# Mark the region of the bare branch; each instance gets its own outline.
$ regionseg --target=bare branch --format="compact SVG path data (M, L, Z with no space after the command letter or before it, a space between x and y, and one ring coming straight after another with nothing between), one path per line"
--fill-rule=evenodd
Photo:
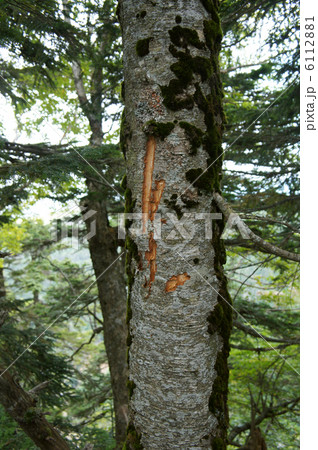
M52 380L48 380L46 381L45 381L32 388L29 392L29 394L36 394L40 391L44 389L48 386L51 381Z
M294 343L284 343L286 344L282 344L275 347L248 347L232 344L231 343L231 348L232 348L245 351L252 351L260 353L261 352L266 352L276 350L274 351L280 350L292 345L297 345Z
M245 223L240 217L240 216L231 209L223 197L218 193L214 193L213 196L215 201L227 220L229 219L230 215L235 216L235 223L242 235L246 236L258 247L262 249L271 254L273 254L282 258L287 259L298 262L300 261L300 255L287 251L276 246L264 240L260 237L253 233L253 232Z
M103 321L99 318L98 317L96 314L87 307L87 312L94 317L96 321L100 323L102 325L103 325Z
M94 329L92 334L89 340L89 341L86 342L80 345L80 347L71 355L70 360L73 360L74 356L86 345L89 345L92 341L96 334L97 334L103 331L103 327L102 326Z
M246 278L241 284L238 289L233 299L233 303L234 302L238 295L240 291L247 282L262 266L264 264L274 259L276 257L269 256L266 258L261 263L261 264L256 267Z
M285 414L287 412L294 408L299 402L299 397L280 403L273 407L265 407L261 414L255 418L254 422L256 426L260 424L263 420ZM251 422L247 422L239 426L233 428L229 435L229 441L230 443L241 433L251 429Z
M286 222L271 218L259 216L257 216L249 214L241 214L242 218L248 220L262 221L270 223L282 225L288 228L294 232L295 233L299 233L300 230L293 227L293 226Z
M247 334L257 338L261 338L266 341L279 343L293 345L299 345L300 341L299 342L299 338L293 339L287 340L289 339L284 339L268 337L261 334L252 328L248 326L243 324L240 322L234 319L233 324L234 326Z

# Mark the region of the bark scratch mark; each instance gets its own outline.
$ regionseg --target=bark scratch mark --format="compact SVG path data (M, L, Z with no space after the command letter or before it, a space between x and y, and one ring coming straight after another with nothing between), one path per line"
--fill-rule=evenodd
M149 292L151 288L151 284L154 282L157 269L156 258L157 248L157 244L154 238L154 233L152 232L150 233L149 242L149 250L145 252L145 257L148 262L148 264L150 267L150 275L149 280L146 284L146 286L149 286Z
M150 220L153 221L155 217L155 213L157 212L159 205L163 192L165 185L165 180L158 180L160 181L155 181L156 187L157 188L152 191L152 194L150 206Z
M191 278L185 271L185 273L172 276L166 283L165 291L168 292L172 292L176 290L178 286L184 285L186 281L187 281Z
M146 154L144 160L145 167L144 168L143 188L142 193L142 206L143 220L142 218L143 226L143 234L146 230L146 224L149 218L150 206L151 197L152 191L152 185L154 165L156 142L154 137L150 136L148 139L146 149Z
M144 160L144 173L142 197L142 212L143 234L146 230L146 225L149 219L153 222L158 209L165 185L165 180L155 180L156 187L152 190L154 164L155 158L156 142L154 136L150 136L148 139L146 149L146 154ZM155 279L155 275L157 270L156 258L157 248L157 244L154 238L154 232L150 232L149 237L149 248L145 253L145 257L148 262L148 266L150 266L150 272L149 281L146 280L145 287L149 286L149 295L151 290L151 286Z

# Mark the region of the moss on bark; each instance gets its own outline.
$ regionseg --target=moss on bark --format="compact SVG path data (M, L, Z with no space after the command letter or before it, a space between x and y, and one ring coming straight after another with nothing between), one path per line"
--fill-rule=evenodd
M208 324L208 332L212 335L217 332L222 337L223 345L217 356L215 364L216 377L213 383L212 392L209 399L209 408L218 420L220 432L220 436L216 438L212 441L212 449L221 450L226 449L227 435L227 430L229 421L227 404L229 371L227 361L230 350L230 346L229 341L232 328L232 301L227 288L227 280L223 270L223 266L226 262L226 254L224 244L220 237L223 231L225 225L224 221L213 221L213 225L212 244L215 251L214 266L215 273L219 282L218 298L218 302L207 318ZM217 207L213 205L215 212L219 212Z
M147 135L151 135L159 138L163 140L171 133L175 126L176 125L172 122L162 123L164 122L158 122L154 120L151 120L146 123L144 127L144 130Z
M210 60L207 58L199 56L192 57L187 51L178 51L172 43L169 47L170 52L178 61L172 64L170 68L177 78L170 81L169 86L160 86L163 97L165 106L173 111L177 111L183 109L192 109L194 105L194 97L186 93L187 88L193 80L193 74L199 74L202 81L207 81L212 76L213 70L213 66ZM184 44L187 49L187 44Z
M219 0L201 0L201 2L205 8L211 15L212 19L216 22L220 22L220 20L218 12L218 6Z
M187 122L182 121L179 123L180 127L184 129L187 137L191 145L191 154L196 154L198 149L202 144L202 138L204 134L204 132L198 128L191 124Z
M179 24L182 22L182 17L179 15L178 14L175 18L176 23Z
M127 382L127 386L128 390L129 398L131 398L133 394L134 389L136 388L136 384L132 380L128 380Z
M186 48L191 45L199 49L205 48L205 43L200 40L197 31L190 28L180 27L182 26L178 25L169 30L170 39L172 43L176 46Z
M139 57L143 57L147 55L149 52L149 45L150 41L152 38L150 37L148 38L142 39L137 42L136 45L136 52Z
M213 20L206 20L208 21L204 21L204 32L206 44L209 49L212 50L219 47L221 43L223 35L223 34L220 22L216 22Z
M126 440L123 447L123 450L142 450L143 448L142 444L141 443L141 436L136 430L133 424L131 423L130 423L127 428L127 433Z
M126 114L125 107L122 113L120 129L120 149L123 154L123 155L126 160L126 155L128 142L131 138L131 131L126 119Z
M133 239L129 235L128 231L131 224L130 220L125 220L126 237L126 241L125 245L126 249L126 254L125 267L127 278L127 284L128 292L127 299L126 322L128 327L127 342L127 362L129 365L129 348L132 341L132 337L130 333L129 324L132 317L131 300L131 292L134 281L135 271L132 264L133 258L139 265L140 257L137 245ZM136 200L133 200L132 196L132 192L127 186L127 179L125 174L121 186L125 189L125 213L129 213L133 212L135 206Z
M182 218L183 214L181 207L177 204L177 196L178 195L174 194L170 197L170 200L164 200L164 203L170 208L175 211L177 216L179 220Z

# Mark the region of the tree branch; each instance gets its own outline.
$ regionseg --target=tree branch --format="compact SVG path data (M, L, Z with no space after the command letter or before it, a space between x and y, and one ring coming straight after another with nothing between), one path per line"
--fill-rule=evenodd
M276 416L284 414L289 410L298 404L299 400L299 396L297 398L283 402L273 407L266 407L260 415L255 418L254 422L255 426L259 425L261 422L267 418L276 417ZM229 442L231 443L236 437L238 435L250 429L251 427L251 422L247 422L239 426L233 428L229 435Z
M252 328L248 326L243 324L240 322L234 319L233 324L234 326L247 334L257 338L261 338L266 341L271 342L286 344L293 345L299 345L299 338L287 340L287 339L274 338L265 336L261 334Z
M281 344L275 347L248 347L232 344L231 343L231 348L238 349L238 350L259 352L265 352L269 351L285 349L287 347L293 345L295 345L295 343L284 343L286 344Z
M44 143L36 144L22 144L14 142L2 141L0 149L9 150L7 151L12 152L15 154L20 154L24 155L26 153L33 154L39 156L44 156L51 155L57 153L61 153L69 151L62 145L56 145L52 146Z
M45 381L32 388L29 392L29 394L33 395L36 394L42 390L46 388L51 381L52 380L48 380L46 381Z
M71 355L70 360L73 360L74 356L86 345L89 345L92 341L96 334L97 334L103 331L103 326L101 326L94 329L92 334L89 340L90 341L85 342L82 344L80 346L75 352Z
M295 228L291 225L286 222L271 218L253 215L251 214L242 214L243 219L254 221L261 221L276 224L282 225L288 228L295 233L299 233L301 231L300 230Z
M8 372L0 367L0 392L1 403L8 414L16 421L26 434L30 437L37 447L44 450L69 450L70 448L67 442L61 436L51 423L48 422L41 411L36 407L37 399L28 392L24 391L21 387Z
M231 217L235 219L233 221L237 226L242 236L246 237L252 241L256 246L264 250L268 253L273 254L282 258L287 259L298 262L300 261L300 255L281 249L274 245L264 240L260 237L253 233L253 232L238 215L229 206L223 197L218 193L214 193L213 197L221 211L224 215L227 220Z
M103 325L103 321L99 318L98 318L96 314L87 307L87 312L93 316L97 322L98 322L102 325Z

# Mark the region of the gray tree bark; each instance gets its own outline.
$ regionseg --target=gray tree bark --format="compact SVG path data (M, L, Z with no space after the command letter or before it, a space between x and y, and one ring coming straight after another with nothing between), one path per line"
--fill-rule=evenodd
M212 222L213 239L206 239L206 222L192 218L202 219L202 213L219 212L213 200L213 192L220 192L219 184L222 160L221 138L224 118L222 107L222 87L219 74L218 56L222 35L218 13L218 2L213 0L148 1L120 0L118 10L123 32L125 113L122 128L122 146L126 156L127 170L126 211L143 214L140 234L129 232L127 236L129 289L128 310L129 338L130 423L127 431L126 448L167 449L226 449L226 431L228 422L227 399L229 336L232 322L230 301L222 268L225 258L220 236L224 225L222 221ZM173 225L181 218L188 239L183 238ZM127 223L129 230L140 228L140 223L137 219ZM161 216L161 239L156 233L155 224Z

